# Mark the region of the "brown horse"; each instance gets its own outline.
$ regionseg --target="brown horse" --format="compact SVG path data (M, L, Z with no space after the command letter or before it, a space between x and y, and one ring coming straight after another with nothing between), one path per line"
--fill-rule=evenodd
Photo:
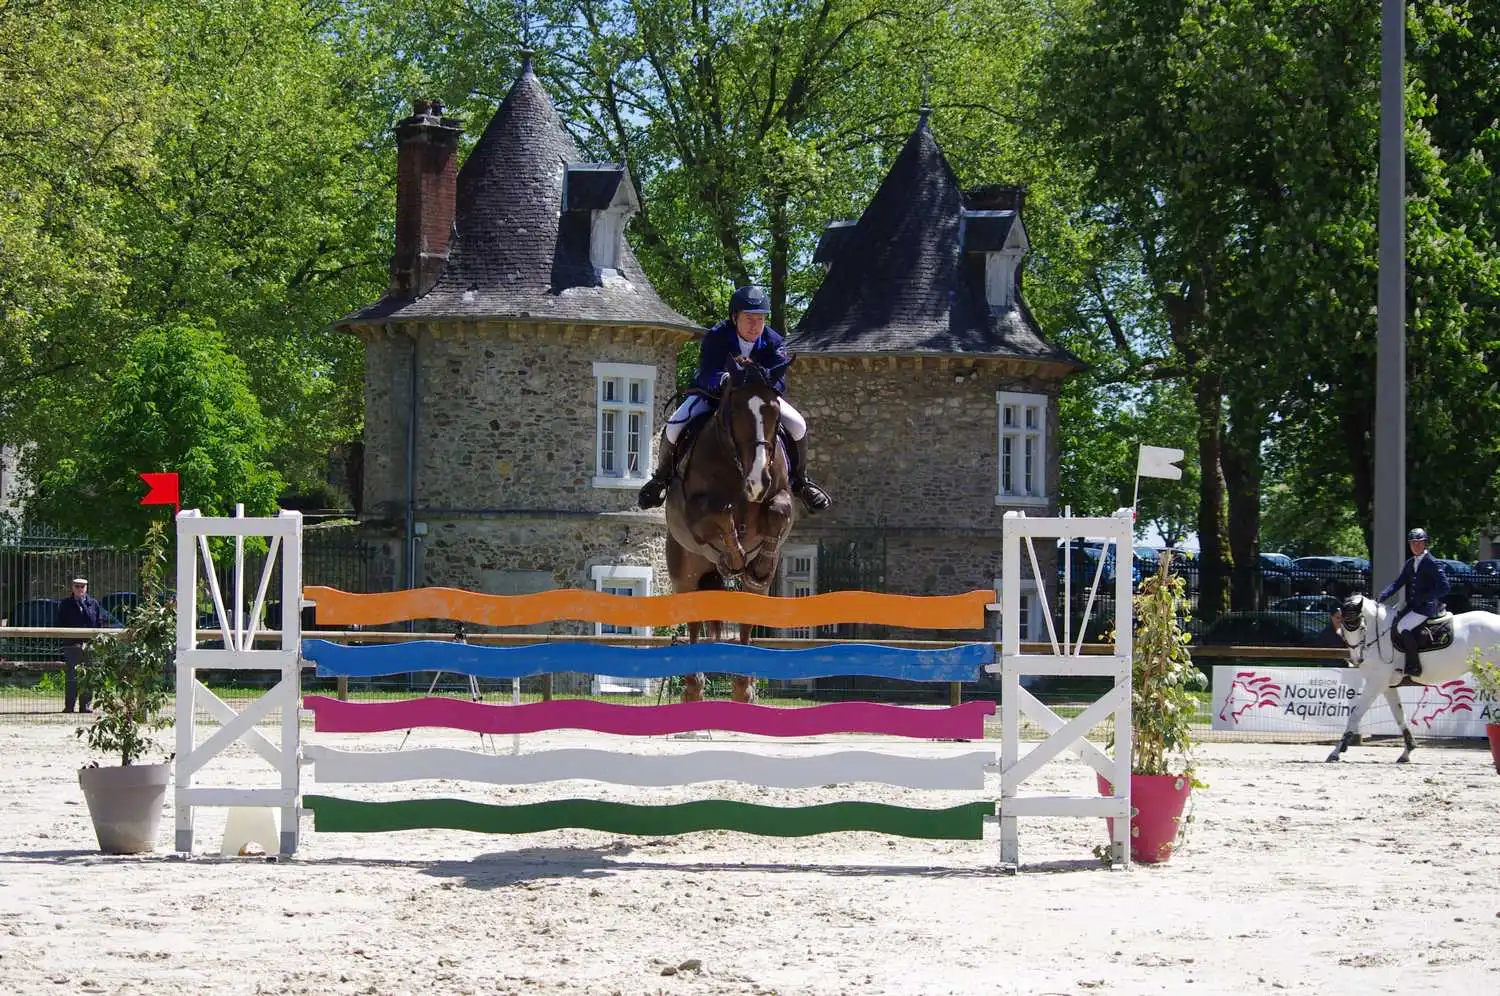
M753 593L766 594L774 583L781 547L796 518L786 451L778 442L781 397L770 387L777 377L742 356L721 376L718 406L677 460L677 467L666 496L667 564L674 591L722 590L730 579ZM703 700L705 675L684 675L683 702ZM753 679L734 675L732 699L746 703L754 699ZM696 643L705 624L689 623L690 640ZM719 638L721 623L707 623L711 640ZM738 641L749 642L750 627L741 623Z

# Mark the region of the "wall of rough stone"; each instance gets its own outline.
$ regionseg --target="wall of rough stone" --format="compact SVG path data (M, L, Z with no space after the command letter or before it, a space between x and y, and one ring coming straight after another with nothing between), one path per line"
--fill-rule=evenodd
M1055 399L1059 383L1036 372L1022 373L1012 361L975 361L944 358L800 356L789 372L788 395L810 421L809 455L814 477L834 491L835 506L818 519L821 525L858 527L884 522L913 527L998 527L1006 507L994 504L998 485L998 414L995 391L1021 391L1049 396L1046 436L1049 452L1046 485L1048 495L1055 495L1057 484L1056 446L1060 442ZM1046 507L1030 506L1032 514L1049 514Z
M479 515L499 510L527 510L604 512L634 508L635 487L595 487L597 416L594 362L642 364L656 369L652 436L662 424L661 407L675 391L676 356L686 334L662 330L496 323L420 327L416 505L420 509L465 510ZM366 388L366 504L373 515L399 516L403 507L408 340L379 333L369 339Z

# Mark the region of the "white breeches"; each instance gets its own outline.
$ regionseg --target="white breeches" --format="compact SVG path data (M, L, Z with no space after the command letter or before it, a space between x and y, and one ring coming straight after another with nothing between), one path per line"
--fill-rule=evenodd
M1403 616L1397 627L1397 633L1405 633L1431 618L1423 613L1412 611Z
M699 395L693 395L679 405L669 418L664 430L667 440L674 445L678 442L687 423L698 414L707 411L709 407L708 402ZM804 417L787 399L783 398L779 402L781 422L794 440L802 440L807 434L807 424Z

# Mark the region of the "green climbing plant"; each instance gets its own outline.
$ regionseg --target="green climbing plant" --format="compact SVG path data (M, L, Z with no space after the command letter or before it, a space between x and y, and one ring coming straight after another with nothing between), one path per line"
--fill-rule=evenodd
M1192 691L1206 686L1205 676L1193 663L1187 646L1192 636L1183 629L1189 617L1183 576L1171 573L1172 551L1167 550L1160 556L1156 572L1142 580L1134 601L1136 622L1133 651L1132 724L1132 773L1142 775L1184 775L1192 779L1194 768L1192 725L1198 703Z
M93 641L86 663L80 669L80 681L92 690L96 718L92 724L75 730L96 753L118 755L122 765L131 765L159 746L151 734L171 724L171 716L166 711L169 693L164 674L175 653L175 610L173 596L165 581L168 567L169 523L159 520L149 527L142 551L140 600L130 616L130 626L122 632L106 634Z
M1495 657L1500 655L1500 646L1490 646L1487 653L1485 648L1477 647L1470 652L1467 660L1476 690L1500 698L1500 664L1496 663Z

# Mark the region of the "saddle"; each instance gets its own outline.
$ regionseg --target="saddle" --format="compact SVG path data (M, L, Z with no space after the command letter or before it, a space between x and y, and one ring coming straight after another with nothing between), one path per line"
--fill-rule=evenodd
M1440 613L1416 627L1404 633L1392 633L1392 641L1398 651L1405 653L1441 650L1451 646L1454 637L1453 628L1454 617L1444 606L1440 606Z

